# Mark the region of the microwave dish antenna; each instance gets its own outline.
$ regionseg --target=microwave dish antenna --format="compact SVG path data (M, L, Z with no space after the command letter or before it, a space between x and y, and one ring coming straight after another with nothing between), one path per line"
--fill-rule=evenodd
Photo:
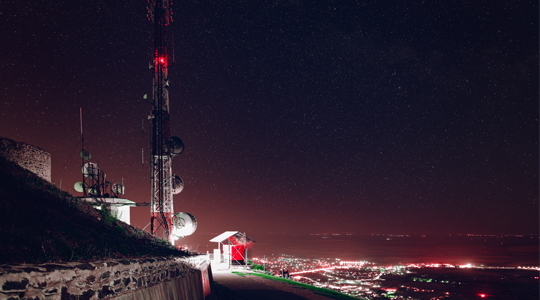
M171 151L171 156L173 157L182 153L183 153L184 149L185 149L183 141L178 137L176 136L172 136L170 139L170 143L169 143Z
M116 195L123 194L125 193L125 186L123 184L119 183L115 183L111 188L112 193Z
M83 165L82 171L84 176L87 177L94 177L98 175L99 173L99 169L97 164L96 163L88 162Z
M81 194L84 190L84 183L81 181L75 183L74 188L77 192L81 192Z
M174 215L173 220L173 229L172 233L175 240L186 236L192 235L196 231L197 225L197 220L192 214L184 212L179 212Z
M82 149L80 152L80 155L81 159L82 159L86 161L86 160L90 160L92 157L92 155L89 150Z
M182 179L177 175L173 175L172 180L172 184L173 194L178 194L182 191L184 187L184 183Z

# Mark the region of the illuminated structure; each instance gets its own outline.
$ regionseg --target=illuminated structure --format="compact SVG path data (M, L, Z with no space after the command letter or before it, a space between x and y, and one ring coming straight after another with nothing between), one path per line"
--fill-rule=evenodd
M227 231L210 240L210 242L214 242L218 243L218 248L214 250L213 259L216 264L225 263L230 267L232 264L241 265L247 265L248 261L250 260L252 248L255 241L250 238L244 233L237 231Z
M168 59L166 45L166 28L172 21L171 0L148 0L148 16L154 25L154 44L152 65L153 69L153 94L152 111L149 116L152 125L151 140L151 157L150 161L151 179L151 233L156 236L161 230L163 238L168 239L172 244L174 241L173 230L176 226L173 213L173 194L179 193L183 187L183 183L180 177L172 174L172 158L183 152L184 146L180 138L170 136L169 94L168 67Z
M99 168L98 164L90 161L92 157L91 152L84 147L84 140L82 116L82 107L80 111L81 137L82 148L80 152L80 156L82 160L82 181L76 182L73 188L84 195L79 198L88 202L100 209L104 206L110 210L111 214L127 224L130 224L130 207L137 206L134 201L119 197L124 194L125 189L122 178L122 183L116 183L112 185L106 179L106 174ZM110 187L110 193L106 192L108 187Z

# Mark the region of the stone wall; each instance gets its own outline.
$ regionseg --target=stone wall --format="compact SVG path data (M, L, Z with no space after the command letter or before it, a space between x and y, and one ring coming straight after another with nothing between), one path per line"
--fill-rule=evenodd
M205 256L182 258L166 258L160 257L129 259L121 259L92 262L76 262L55 264L0 266L0 300L15 300L20 299L31 300L40 300L49 299L53 300L76 299L86 300L103 299L152 299L205 300L214 299L213 284L210 265Z
M40 148L24 143L1 137L0 138L0 155L28 170L34 173L47 181L51 182L51 157L50 153Z

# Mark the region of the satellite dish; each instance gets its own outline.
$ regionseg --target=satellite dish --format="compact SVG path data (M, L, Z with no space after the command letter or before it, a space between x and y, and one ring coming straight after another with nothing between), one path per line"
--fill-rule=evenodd
M178 194L182 191L184 187L184 183L182 179L177 175L173 175L172 178L172 193L174 194Z
M77 192L83 192L84 190L84 183L81 181L75 183L74 188Z
M184 144L180 138L175 136L174 136L170 138L170 147L171 155L174 156L181 154L184 150Z
M80 151L80 157L84 160L90 160L92 157L92 153L91 155L90 151L84 149Z
M124 194L125 190L125 188L123 184L119 183L115 183L111 188L111 191L115 194Z
M98 165L95 163L90 162L85 164L84 165L82 169L83 175L86 177L92 177L97 176L97 175L99 171Z
M172 233L175 240L183 237L188 236L194 233L197 227L197 222L194 216L189 213L183 212L179 212L174 215L173 220L173 225L174 227Z

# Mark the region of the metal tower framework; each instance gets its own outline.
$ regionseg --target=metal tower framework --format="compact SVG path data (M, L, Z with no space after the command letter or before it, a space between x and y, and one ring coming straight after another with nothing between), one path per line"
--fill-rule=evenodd
M84 146L83 120L82 117L82 108L80 108L81 142L82 146L80 154L82 161L82 179L80 187L82 189L83 197L84 198L90 197L93 198L95 203L104 203L103 199L105 195L106 188L109 186L109 182L105 180L106 177L104 172L100 169L98 167L97 163L89 162L92 157L90 151L86 150Z
M172 232L173 220L172 154L170 142L170 136L168 78L168 69L167 65L168 61L166 45L166 28L172 20L171 15L171 0L148 0L148 15L150 20L154 23L153 80L153 104L152 111L149 117L152 125L151 142L152 146L150 167L151 171L151 233L156 236L160 230L163 232L163 238L173 242Z

